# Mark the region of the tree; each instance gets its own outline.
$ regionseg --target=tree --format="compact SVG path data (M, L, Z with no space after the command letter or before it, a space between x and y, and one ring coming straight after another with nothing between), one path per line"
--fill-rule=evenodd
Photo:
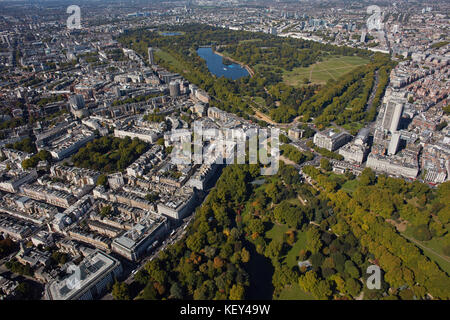
M246 263L250 261L250 255L249 251L244 248L242 248L241 253L241 259L243 263Z
M110 205L105 205L107 206L102 207L100 211L100 215L103 217L106 217L110 215L112 211L112 209Z
M152 282L149 282L144 289L141 294L140 298L144 300L156 300L157 298L157 292Z
M68 256L67 254L62 252L56 251L54 251L51 256L52 260L57 263L61 265L63 265L67 262Z
M265 252L265 256L266 256L271 259L279 258L277 257L281 254L282 245L283 245L281 241L272 240L266 248Z
M253 233L262 234L264 231L264 225L261 219L256 218L252 218L247 225L248 229L252 235Z
M243 300L244 298L244 292L245 294L244 288L242 285L238 284L234 284L231 289L229 299L232 300Z
M316 270L321 266L324 261L324 256L319 252L312 254L309 259L311 262L311 263Z
M323 268L322 270L322 274L324 278L328 278L336 273L336 271L334 269L330 268Z
M311 227L307 230L306 235L306 245L308 249L309 250L313 253L317 253L321 250L322 244L320 238L320 234L317 228L313 227Z
M221 258L217 256L217 257L214 258L213 263L214 268L218 269L223 267L224 266L224 262Z
M50 152L46 150L42 150L38 152L37 155L39 159L39 160L44 161L51 161L52 159L52 157Z
M320 165L323 170L327 171L331 171L332 169L332 167L329 160L326 158L322 158L320 161Z
M355 279L359 278L360 274L360 273L358 269L351 260L347 260L345 263L345 272L349 274L350 276L351 277Z
M293 205L286 200L277 205L274 210L274 216L277 222L281 224L286 224L290 227L295 228L302 222L303 218L303 213L300 208Z
M31 286L26 282L20 282L15 291L22 299L31 299L32 291L33 291Z
M427 225L424 224L417 226L413 229L413 237L420 241L426 241L431 240L432 236L431 237L431 233Z
M128 285L124 282L120 283L116 281L113 286L112 293L113 298L116 300L130 300L129 291Z
M146 195L145 198L148 201L152 202L156 202L160 197L158 193L154 192L151 193Z
M312 293L319 299L328 299L329 297L332 293L330 282L326 280L320 280L315 288L313 288Z
M306 249L301 249L299 252L298 260L299 259L301 261L305 261L308 257L308 251L304 250Z
M376 176L374 172L370 168L366 167L361 174L360 177L359 181L361 185L365 186L374 184L376 180Z
M204 236L199 233L195 233L187 238L186 244L189 249L195 252L199 252L204 246L205 245Z
M87 168L107 173L119 170L119 171L123 170L143 153L147 150L149 146L148 144L137 139L131 139L128 137L123 139L109 136L105 136L92 141L78 151L72 158L74 165L80 167Z
M36 152L36 148L33 142L30 137L28 137L20 141L15 142L14 144L10 144L6 145L7 148L11 148L25 152L30 153L30 154Z
M108 182L106 175L103 174L99 176L97 181L97 185L106 186Z
M163 136L162 138L159 138L156 143L157 144L161 146L163 146L165 141L164 140Z
M7 239L0 240L0 258L2 258L7 255L11 253L13 250L15 245L13 241L9 238L5 238Z
M149 281L149 277L147 272L143 269L141 269L135 274L134 279L134 280L143 285L144 285Z
M313 271L308 271L303 275L299 277L299 284L302 289L307 292L311 292L317 286L318 280L316 273Z
M359 294L361 290L361 286L360 282L352 278L348 278L345 282L345 286L347 291L348 292L354 297L355 297Z
M265 191L267 195L274 203L278 203L279 202L279 198L280 190L277 185L278 184L272 183L266 187Z
M183 290L181 286L177 283L173 283L170 289L170 292L171 298L180 300L183 299Z

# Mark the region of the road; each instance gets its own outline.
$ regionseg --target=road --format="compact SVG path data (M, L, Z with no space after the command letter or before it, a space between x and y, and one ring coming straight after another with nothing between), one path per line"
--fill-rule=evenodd
M300 165L281 155L280 156L280 160L284 162L285 164L294 166L295 169L300 171L303 167L311 165L312 166L316 166L320 165L320 160L322 157L321 155L315 154L314 153L315 157L313 160L306 162L305 162Z
M258 119L266 122L273 126L274 126L281 129L287 129L293 127L295 127L298 123L300 116L295 118L292 122L288 123L280 123L274 122L271 118L254 107L252 107L252 108L255 113L254 117Z
M377 89L378 89L379 81L379 71L377 70L375 75L375 79L370 96L366 105L365 110L366 112L373 108L373 101L375 97Z

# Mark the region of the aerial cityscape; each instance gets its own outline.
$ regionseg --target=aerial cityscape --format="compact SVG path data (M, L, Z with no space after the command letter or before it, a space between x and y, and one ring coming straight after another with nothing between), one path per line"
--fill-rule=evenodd
M0 300L225 300L450 300L450 3L445 0L191 0L15 1L1 0L0 13ZM179 315L213 315L225 311L187 307ZM269 314L269 309L254 304L247 314Z

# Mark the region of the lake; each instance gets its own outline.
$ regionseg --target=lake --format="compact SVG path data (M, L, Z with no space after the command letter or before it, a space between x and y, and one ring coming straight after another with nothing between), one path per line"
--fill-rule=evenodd
M251 300L272 300L274 289L272 282L272 278L274 273L274 268L270 260L257 252L254 244L246 240L245 246L249 251L251 258L249 262L245 265L245 269L249 275L250 285L247 291L246 299Z
M197 50L198 55L206 61L209 71L213 74L218 77L224 76L226 78L234 80L244 77L249 75L248 71L239 64L234 63L227 65L223 64L223 57L213 52L212 48L208 47L204 47Z
M160 34L164 36L175 36L180 35L183 33L179 32L161 32Z

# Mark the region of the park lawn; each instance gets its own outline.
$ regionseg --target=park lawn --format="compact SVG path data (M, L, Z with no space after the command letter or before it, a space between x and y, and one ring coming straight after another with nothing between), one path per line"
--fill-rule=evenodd
M352 180L348 180L345 184L342 185L342 190L346 191L350 193L353 193L358 185L358 180L356 179Z
M248 96L244 96L243 98L246 102L250 104L250 101L253 106L254 106L260 111L264 113L268 113L270 110L267 106L265 99L261 97L257 96L252 97Z
M438 237L440 238L435 237L428 241L423 241L422 243L433 250L444 256L445 256L444 251L443 253L443 248L445 244L445 240L444 237Z
M277 300L315 300L315 299L311 294L304 291L303 291L297 283L294 283L293 285L285 287L276 299Z
M450 262L447 260L437 255L435 252L442 256L446 256L442 253L443 240L438 238L434 238L428 241L419 241L413 237L411 228L407 228L406 232L400 233L414 239L418 243L412 242L412 243L421 249L424 255L428 257L432 261L433 261L444 271L450 276ZM406 239L409 241L411 240Z
M257 63L259 64L251 65L251 68L256 72L261 72L261 69L267 68L271 68L272 73L275 69L275 67L268 64L262 63Z
M296 237L297 239L293 246L289 250L285 256L283 255L280 257L284 263L285 263L290 267L295 267L297 264L297 256L301 249L306 249L306 233L296 230ZM274 224L272 228L265 233L265 238L272 240L278 241L282 241L285 233L293 229L283 224ZM298 201L298 205L300 202L296 199L292 199Z
M443 252L444 241L443 237L439 238L434 238L428 241L419 241L419 244L420 243L436 252L440 255L449 258ZM449 261L438 256L434 253L429 250L422 247L421 248L424 252L424 254L432 260L434 260L449 276L450 274L450 263Z
M297 198L293 198L289 199L286 201L295 206L303 206L299 199Z
M435 262L439 267L449 275L450 275L450 262L449 262L446 260L437 255L433 252L426 248L421 245L419 245L415 244L420 248L421 248L425 256L427 256L430 260Z
M240 39L239 44L244 43L260 42L263 40L261 39L248 39L244 40L241 40Z
M328 173L328 175L330 179L338 184L343 185L346 183L346 179L343 175L337 174L333 172Z
M161 36L177 36L179 35L164 35L164 33L180 33L179 36L183 35L185 35L185 32L183 31L170 31L164 30L166 31L162 30L164 31L158 31L158 34Z
M257 96L256 96L253 98L256 103L261 106L266 107L266 100L265 102L264 98Z
M290 229L287 225L275 224L274 224L271 230L270 230L265 233L265 237L272 240L278 241L282 241L283 239L283 235Z
M182 63L167 52L162 50L156 50L155 53L159 58L164 60L178 70L184 70L185 68L186 67Z
M297 240L296 242L289 251L286 257L285 261L288 266L292 268L298 265L298 259L297 257L301 249L306 249L306 232L297 231Z
M285 71L283 75L283 79L286 84L298 87L305 85L304 80L306 78L313 84L325 84L330 79L336 80L345 74L355 69L356 67L367 64L370 60L355 56L332 56L330 57L324 58L324 60L305 68L303 67L295 68L291 71Z
M356 135L364 126L364 124L360 122L354 122L350 123L342 125L342 127L348 131L352 134Z

